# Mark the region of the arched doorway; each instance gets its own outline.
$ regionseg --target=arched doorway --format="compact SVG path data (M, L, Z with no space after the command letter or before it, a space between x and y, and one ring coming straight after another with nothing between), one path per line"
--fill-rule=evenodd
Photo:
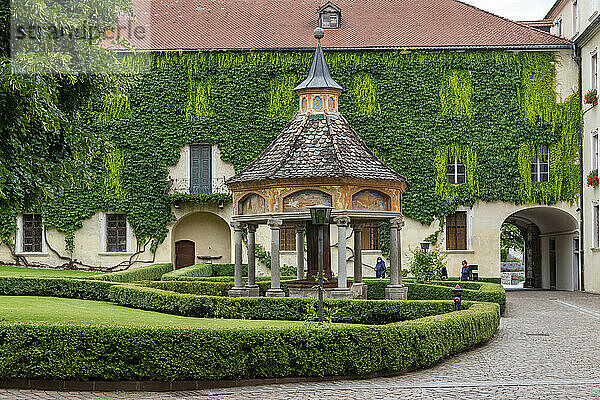
M524 288L538 288L554 290L579 290L579 258L572 255L578 250L579 231L577 221L573 215L559 208L544 206L538 206L516 211L505 219L502 226L511 225L521 232L524 244L523 259L525 267L525 273Z
M172 231L172 236L174 265L178 268L204 262L223 263L231 263L231 234L229 226L220 216L209 212L196 212L184 216L178 220Z

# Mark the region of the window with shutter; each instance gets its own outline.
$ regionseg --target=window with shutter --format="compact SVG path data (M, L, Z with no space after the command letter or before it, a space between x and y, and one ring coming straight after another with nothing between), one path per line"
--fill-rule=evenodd
M448 215L446 218L446 246L447 250L467 250L467 213L465 212L458 211L454 214Z
M380 250L379 231L379 224L370 226L363 227L362 231L361 240L362 250Z
M210 145L192 145L190 149L190 193L212 193L211 180L212 173L211 169L212 161L212 153Z

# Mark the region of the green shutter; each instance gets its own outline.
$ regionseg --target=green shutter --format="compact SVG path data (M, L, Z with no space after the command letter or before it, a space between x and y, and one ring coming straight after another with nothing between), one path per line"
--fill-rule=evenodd
M210 145L191 145L190 164L190 193L211 193L211 176L212 154Z

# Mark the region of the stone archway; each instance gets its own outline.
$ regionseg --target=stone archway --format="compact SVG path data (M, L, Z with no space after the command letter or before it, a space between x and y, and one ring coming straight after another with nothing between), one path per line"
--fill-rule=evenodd
M221 263L227 264L231 262L231 233L230 228L226 221L219 216L209 212L195 212L186 215L178 220L172 231L173 263L177 266L179 260L182 256L187 259L187 255L181 252L188 252L191 247L190 242L193 243L194 259L194 264L206 262ZM186 243L185 247L180 243Z
M503 222L517 226L521 231L525 240L524 262L525 266L525 279L524 288L540 288L554 290L579 290L579 263L573 257L574 247L578 246L577 242L579 237L578 223L574 216L568 212L559 208L546 206L536 206L517 211L508 216Z

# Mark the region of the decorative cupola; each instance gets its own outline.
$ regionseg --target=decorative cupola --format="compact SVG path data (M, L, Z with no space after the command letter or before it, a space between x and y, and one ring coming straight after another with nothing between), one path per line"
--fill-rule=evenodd
M318 42L317 47L310 70L306 79L293 90L299 95L299 110L300 114L334 114L338 113L338 103L339 95L343 92L343 88L332 78L322 50L321 41L324 35L324 31L321 27L314 30L314 35Z
M338 98L344 89L331 77L320 42L325 30L317 28L314 34L319 41L307 78L294 89L299 97L300 110L274 140L257 158L227 182L233 197L233 217L235 265L234 287L229 291L229 296L257 296L259 291L255 281L255 236L258 225L267 225L271 232L271 286L266 296L285 296L280 284L280 229L294 230L296 235L297 263L297 281L287 282L290 296L313 296L320 260L326 277L325 296L339 298L366 298L366 286L362 283L361 234L364 225L390 222L390 284L386 289L386 299L407 299L407 287L402 285L400 232L403 226L402 195L409 185L407 179L375 156L338 110ZM323 230L324 254L317 253L318 226L312 223L309 207L317 205L331 207L331 217L337 228L337 248L346 249L347 229L352 229L354 238L354 281L347 280L347 255L341 251L337 257L337 278L333 277L329 228ZM242 232L247 229L248 251L248 284L244 285L242 277ZM304 241L306 237L307 267L305 272Z

